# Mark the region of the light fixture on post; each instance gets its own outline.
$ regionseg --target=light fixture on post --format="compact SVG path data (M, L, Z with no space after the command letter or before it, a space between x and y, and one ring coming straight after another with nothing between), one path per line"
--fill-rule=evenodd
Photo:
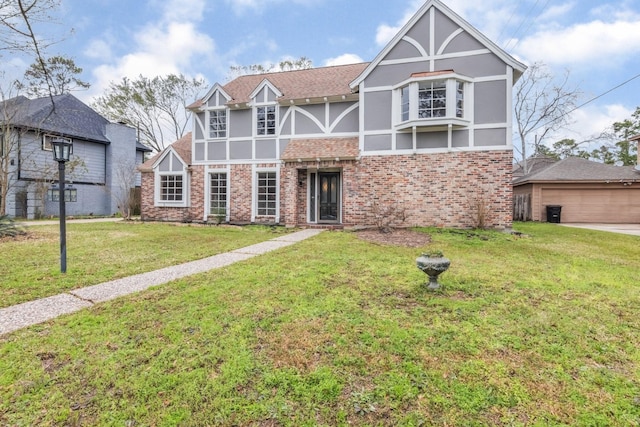
M72 142L66 139L58 138L51 141L53 152L54 160L58 162L59 180L59 207L60 229L60 257L61 273L66 273L66 224L65 193L65 163L69 160L72 149Z

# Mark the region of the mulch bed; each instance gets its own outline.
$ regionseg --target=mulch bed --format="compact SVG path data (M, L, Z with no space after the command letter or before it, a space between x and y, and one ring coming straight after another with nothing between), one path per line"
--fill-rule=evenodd
M357 231L356 234L360 239L379 244L388 245L409 247L413 248L425 246L431 242L431 238L429 234L423 233L408 229L393 229L388 232L382 232L377 229L369 229L365 230Z

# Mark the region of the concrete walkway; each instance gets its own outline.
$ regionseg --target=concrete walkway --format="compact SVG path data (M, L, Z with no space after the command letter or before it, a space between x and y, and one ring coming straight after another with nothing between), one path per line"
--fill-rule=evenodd
M207 258L107 282L96 285L74 290L61 294L5 308L0 309L0 336L23 328L50 320L62 315L75 312L99 303L137 292L181 278L192 275L227 266L278 249L289 246L319 234L323 230L307 229L246 247L213 256Z

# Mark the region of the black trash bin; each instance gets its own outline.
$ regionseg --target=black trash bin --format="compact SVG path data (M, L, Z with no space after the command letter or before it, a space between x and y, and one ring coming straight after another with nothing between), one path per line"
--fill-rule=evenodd
M558 205L547 205L546 208L547 218L547 222L552 223L560 223L561 221L561 212L562 206Z

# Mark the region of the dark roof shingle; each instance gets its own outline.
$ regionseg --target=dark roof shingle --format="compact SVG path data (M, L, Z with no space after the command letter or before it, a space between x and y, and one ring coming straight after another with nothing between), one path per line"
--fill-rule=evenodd
M514 180L514 185L522 184L532 182L574 181L591 182L599 182L629 180L640 180L640 173L634 171L634 166L616 166L592 161L577 157L569 157L551 164L546 167Z
M0 104L0 109L3 109L1 119L9 122L14 126L32 129L42 132L49 132L69 137L74 137L107 144L110 142L105 135L106 125L110 122L71 94L64 94L51 97L47 97L30 100L22 96L10 99Z

